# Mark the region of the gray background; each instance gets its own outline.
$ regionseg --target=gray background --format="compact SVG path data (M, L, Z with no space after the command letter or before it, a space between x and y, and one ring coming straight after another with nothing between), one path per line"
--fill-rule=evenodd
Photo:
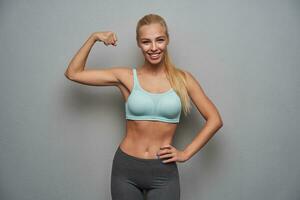
M171 58L176 65L193 73L207 94L218 108L223 119L224 125L205 147L185 163L178 163L181 183L181 198L185 200L300 200L300 194L299 98L300 30L300 1L177 1L149 1L143 0L123 1L0 1L0 40L1 44L0 53L1 66L0 81L1 96L0 107L0 124L1 128L0 143L0 200L77 200L110 199L110 177L113 155L125 132L125 110L123 97L116 87L99 87L83 85L65 79L64 72L70 60L92 32L110 30L116 32L119 40L117 47L106 46L102 43L96 43L88 57L87 68L102 68L121 65L132 66L142 63L142 55L135 42L135 29L138 19L149 13L157 13L164 17L168 24L171 38L169 47ZM204 124L204 119L193 104L193 112L187 117L182 116L176 134L174 146L181 150L190 143Z

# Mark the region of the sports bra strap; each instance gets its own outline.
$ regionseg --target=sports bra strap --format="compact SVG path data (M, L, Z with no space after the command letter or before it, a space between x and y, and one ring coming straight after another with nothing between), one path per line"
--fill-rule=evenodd
M139 81L138 80L136 68L133 68L133 72L134 82L134 87L138 87L139 85Z
M137 80L137 73L135 68L133 68L133 73L135 84Z

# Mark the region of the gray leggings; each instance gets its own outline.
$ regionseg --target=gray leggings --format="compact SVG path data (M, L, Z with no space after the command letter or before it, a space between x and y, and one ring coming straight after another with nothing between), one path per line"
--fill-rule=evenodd
M179 175L177 166L177 162L165 163L162 162L163 159L146 159L135 157L124 152L119 146L114 156L113 161L111 175L111 192L112 200L143 200L145 195L147 200L180 200L180 188Z

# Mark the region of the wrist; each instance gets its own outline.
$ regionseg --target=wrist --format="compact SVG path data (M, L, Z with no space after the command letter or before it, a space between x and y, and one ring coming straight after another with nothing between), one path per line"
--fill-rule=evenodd
M94 42L98 41L97 40L97 38L95 34L96 33L92 33L89 38Z
M186 149L185 151L184 149L183 154L186 160L189 160L190 159L190 155L188 151Z

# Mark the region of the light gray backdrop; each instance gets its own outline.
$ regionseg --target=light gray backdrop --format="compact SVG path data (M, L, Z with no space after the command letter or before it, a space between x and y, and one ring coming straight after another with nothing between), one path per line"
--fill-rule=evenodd
M300 1L236 1L148 1L144 0L126 1L15 1L1 0L0 5L0 58L1 62L0 85L1 93L0 114L0 200L83 200L110 199L110 174L114 152L124 136L125 128L125 110L123 98L117 87L99 87L83 85L65 79L64 72L70 60L92 32L110 30L116 32L119 40L117 48L110 46L106 47L103 43L96 43L88 57L87 68L102 68L121 65L134 66L142 63L142 55L135 42L135 29L138 19L149 13L157 13L164 17L169 27L171 40L169 48L172 59L176 65L193 73L207 94L218 108L223 119L224 125L205 147L185 163L178 163L180 175L182 200L300 200L299 98L300 30ZM174 145L181 150L194 138L205 122L194 105L193 112L187 117L182 116L176 135Z

